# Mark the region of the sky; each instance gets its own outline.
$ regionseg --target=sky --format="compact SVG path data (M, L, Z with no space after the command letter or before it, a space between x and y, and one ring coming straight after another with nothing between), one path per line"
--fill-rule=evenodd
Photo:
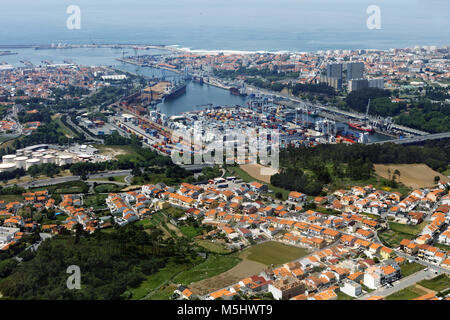
M2 0L0 14L0 44L44 44L56 42L75 43L134 43L178 45L195 49L284 50L319 48L388 47L412 45L447 45L450 34L450 0L226 0L68 0ZM69 5L78 5L81 11L81 29L69 30L65 24L69 16L65 11ZM378 5L381 15L381 30L369 30L365 24L369 16L365 10L371 5Z

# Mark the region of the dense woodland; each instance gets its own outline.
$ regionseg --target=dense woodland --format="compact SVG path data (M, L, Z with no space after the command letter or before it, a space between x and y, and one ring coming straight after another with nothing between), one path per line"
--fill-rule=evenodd
M178 263L188 263L195 253L185 238L163 240L162 231L155 228L150 229L149 233L145 232L141 226L133 224L120 228L115 228L113 232L107 233L98 230L92 235L86 236L81 228L77 228L76 236L66 234L57 236L42 243L35 257L17 266L10 261L0 264L0 277L12 273L0 281L0 291L5 298L36 299L83 299L87 300L98 299L127 299L129 294L126 289L137 287L146 276L154 273L164 266L169 258ZM66 285L67 280L70 274L66 273L67 268L72 265L80 266L81 275L81 290L69 290Z
M385 144L365 145L358 144L352 145L320 145L314 148L290 148L280 153L280 160L282 169L280 173L271 177L271 183L276 186L305 193L311 195L316 195L320 194L323 186L337 179L348 178L354 180L367 180L373 173L373 164L396 164L425 163L433 169L441 172L447 169L450 157L448 145L450 140L431 143L423 147L415 146L405 146L389 143Z

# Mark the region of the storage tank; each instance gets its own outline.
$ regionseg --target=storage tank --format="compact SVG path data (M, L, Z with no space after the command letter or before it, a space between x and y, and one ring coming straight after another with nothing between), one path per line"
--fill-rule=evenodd
M41 152L33 152L32 154L32 158L38 159L42 159L43 155Z
M15 163L3 163L1 164L0 165L0 173L5 172L10 172L15 170L16 168L16 167Z
M35 165L39 165L41 162L41 160L39 159L34 158L26 160L26 165L25 169L28 170L31 166Z
M15 158L15 162L16 168L25 168L26 166L26 160L28 160L28 157L23 157L22 155L21 157L17 157Z
M61 166L68 164L72 164L73 160L73 157L71 156L66 155L62 155L58 157L58 164Z
M2 160L4 164L14 163L14 159L16 158L16 155L10 154L11 155L6 155L2 157Z
M52 164L56 163L56 157L53 155L45 155L43 158L43 163L48 164L48 163L52 163Z

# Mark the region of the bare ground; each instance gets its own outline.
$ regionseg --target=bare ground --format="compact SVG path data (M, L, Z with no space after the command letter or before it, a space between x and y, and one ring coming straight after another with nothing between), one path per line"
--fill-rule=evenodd
M278 171L269 167L264 166L259 164L244 164L246 165L241 165L240 168L244 170L246 172L251 176L259 180L263 181L267 183L270 183L270 179L272 175L273 175L279 172Z
M414 189L434 186L434 177L438 175L441 179L440 182L450 182L450 179L436 171L432 170L431 168L424 164L395 164L385 165L375 164L374 166L376 173L384 178L389 179L390 177L388 170L393 174L395 170L399 170L400 174L397 180L407 186Z

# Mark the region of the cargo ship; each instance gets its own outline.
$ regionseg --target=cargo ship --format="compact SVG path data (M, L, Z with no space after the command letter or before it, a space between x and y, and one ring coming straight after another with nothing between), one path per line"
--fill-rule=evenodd
M232 87L229 89L231 94L239 96L245 96L247 95L243 89L241 89L234 87Z
M172 99L176 98L180 96L186 92L186 83L181 83L169 87L165 89L165 94L164 98L167 99Z
M361 131L372 133L376 132L375 131L375 130L372 126L368 125L363 125L355 123L349 122L347 122L347 125L351 128Z

